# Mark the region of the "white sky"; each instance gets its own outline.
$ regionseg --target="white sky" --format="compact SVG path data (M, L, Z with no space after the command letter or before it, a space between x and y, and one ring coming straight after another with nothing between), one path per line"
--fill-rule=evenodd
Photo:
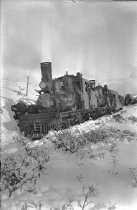
M41 75L40 66L40 62L45 61L52 61L53 77L61 76L67 71L74 74L78 71L82 72L84 77L91 79L95 79L101 84L107 83L110 87L124 94L128 92L137 93L137 2L112 2L107 0L103 2L86 0L88 1L79 1L78 3L66 2L59 0L56 1L52 0L48 1L38 0L19 0L2 0L1 11L1 21L2 25L1 29L2 61L3 79L10 79L18 81L26 81L27 75L30 75L30 79L32 83L37 84L40 82Z

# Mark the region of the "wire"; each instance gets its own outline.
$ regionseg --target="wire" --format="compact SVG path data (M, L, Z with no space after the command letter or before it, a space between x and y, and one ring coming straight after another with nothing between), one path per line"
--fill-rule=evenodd
M27 83L23 82L13 80L5 79L1 79L3 80L13 82L20 83L18 82L22 83L26 84Z
M26 84L26 82L17 81L13 80L5 79L1 79L3 80L11 82L20 83ZM29 84L31 84L30 82Z

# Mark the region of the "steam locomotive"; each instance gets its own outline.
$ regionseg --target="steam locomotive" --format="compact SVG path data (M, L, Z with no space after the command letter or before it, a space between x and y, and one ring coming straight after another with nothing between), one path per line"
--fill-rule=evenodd
M52 62L40 62L41 68L41 74L42 76L40 84L39 83L40 90L36 90L39 94L37 101L34 105L27 105L23 102L20 102L12 106L11 108L15 113L14 118L18 121L18 125L20 129L20 131L24 133L24 135L30 137L34 140L39 139L51 129L56 130L64 129L76 124L83 122L92 118L93 120L99 117L120 110L124 105L124 98L117 93L116 91L108 89L107 85L101 86L95 84L95 80L88 80L83 78L82 74L78 72L76 75L69 75L68 72L63 76L53 79L52 78Z

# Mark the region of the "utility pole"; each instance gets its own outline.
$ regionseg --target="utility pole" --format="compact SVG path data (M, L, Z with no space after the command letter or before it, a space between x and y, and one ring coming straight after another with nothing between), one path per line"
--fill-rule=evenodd
M28 92L29 80L29 76L27 76L27 80L26 91L26 96L28 96Z

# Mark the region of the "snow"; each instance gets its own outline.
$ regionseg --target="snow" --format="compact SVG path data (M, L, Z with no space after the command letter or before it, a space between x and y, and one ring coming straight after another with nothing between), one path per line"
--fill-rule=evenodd
M1 101L1 105L0 109L1 117L1 140L2 138L1 144L3 147L1 148L5 149L3 148L10 143L13 143L14 141L13 137L16 135L18 135L18 129L17 124L13 117L14 116L14 112L12 112L11 107L14 104L21 99L23 101L29 104L34 104L37 97L35 92L34 91L34 87L30 87L29 90L29 96L25 96L25 87L24 83L18 82L19 83L12 82L12 83L8 81L2 85L1 96L0 95ZM18 92L21 88L21 91L22 95L18 94Z
M51 130L47 136L38 141L28 143L32 147L38 145L42 147L47 146L51 151L51 156L47 168L47 175L41 176L36 186L36 190L30 193L24 187L22 191L18 190L13 193L9 200L7 192L3 192L2 197L2 210L27 210L38 209L40 210L39 203L42 203L41 210L52 209L62 209L63 204L72 201L71 205L77 210L81 209L78 204L78 200L83 201L82 186L87 186L91 184L97 189L98 195L93 199L93 203L84 209L101 210L113 209L120 210L137 210L137 187L129 174L129 168L137 168L137 122L131 120L130 117L137 117L137 105L131 105L133 106L124 107L124 109L114 114L115 115L119 114L122 118L121 121L117 121L113 116L105 116L98 119L96 121L90 120L82 124L74 126L69 129L74 135L79 131L80 133L98 129L115 129L112 136L105 142L99 142L96 144L91 143L91 148L95 158L90 158L87 151L88 151L86 147L73 154L61 150L55 149L53 145L49 140L48 136L54 138L54 132ZM13 95L7 94L7 97L2 96L2 109L1 113L2 123L1 129L2 139L2 154L21 152L13 137L19 133L19 132L10 107L19 97L15 98ZM81 176L81 182L77 181L77 176ZM109 208L114 205L117 208ZM30 206L31 202L31 207L27 207L28 204Z

